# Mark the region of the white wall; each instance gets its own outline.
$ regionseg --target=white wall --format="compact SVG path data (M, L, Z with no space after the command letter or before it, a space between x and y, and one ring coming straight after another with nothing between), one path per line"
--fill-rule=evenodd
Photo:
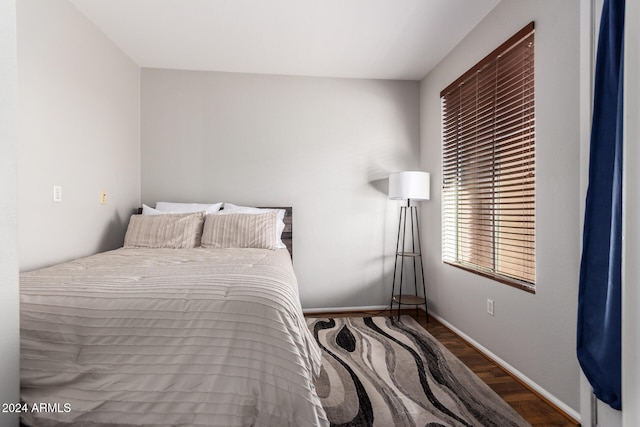
M0 0L0 154L0 217L0 235L2 239L0 246L0 350L0 402L19 402L19 309L17 218L17 183L16 160L17 143L16 116L17 82L16 17L15 0ZM0 426L18 426L18 414L0 413Z
M425 210L423 223L427 257L428 300L430 309L463 333L467 335L540 387L540 391L573 416L579 419L579 370L575 352L577 292L580 252L580 82L580 2L545 0L530 1L504 0L423 80L421 87L421 163L424 169L433 173L432 199ZM441 186L440 91L460 75L530 21L535 21L536 33L536 233L537 282L535 295L499 283L443 264L441 260ZM486 313L486 298L495 300L495 317Z
M622 338L623 342L622 353L622 393L623 401L622 426L633 427L640 425L640 368L637 363L640 358L640 315L637 310L640 305L640 290L637 285L640 281L640 228L638 220L640 216L640 188L637 184L640 180L640 174L637 166L640 162L640 123L637 119L640 115L640 88L637 77L640 73L640 30L636 24L640 19L640 4L636 2L627 2L625 28L625 107L624 179L624 208L623 285Z
M66 0L21 0L17 5L18 81L18 109L19 251L20 267L23 271L114 248L121 245L130 213L140 202L140 135L139 127L140 69ZM61 185L63 201L57 204L52 201L52 185ZM107 205L100 205L99 196L102 190L107 191Z
M399 202L387 200L387 177L390 172L417 167L419 160L419 82L297 77L142 69L142 202L152 205L157 201L231 202L236 204L294 206L294 265L299 281L302 304L305 309L384 305L389 301Z

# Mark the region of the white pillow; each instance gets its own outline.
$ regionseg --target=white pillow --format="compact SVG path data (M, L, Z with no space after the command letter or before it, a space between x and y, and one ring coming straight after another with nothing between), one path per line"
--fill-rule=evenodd
M286 245L282 242L281 237L285 227L284 221L285 209L268 209L252 207L240 206L224 202L224 209L218 212L218 214L235 214L239 213L250 214L262 214L268 212L275 212L277 220L275 232L276 242L275 248L286 248Z
M163 202L157 202L155 208L158 211L162 213L182 213L205 212L205 214L210 214L218 212L222 206L222 203L207 204L193 203L185 203Z
M145 204L142 204L142 214L145 215L154 215L163 214L166 212L162 212L156 209L152 208Z

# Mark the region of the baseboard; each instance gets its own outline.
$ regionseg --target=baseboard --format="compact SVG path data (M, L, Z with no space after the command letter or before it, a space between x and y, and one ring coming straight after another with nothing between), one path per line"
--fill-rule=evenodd
M479 343L439 316L430 312L429 315L434 318L484 355L491 360L550 404L554 406L568 417L578 423L581 423L581 415L576 411L557 398L532 380Z
M333 313L348 312L374 311L379 310L388 310L389 306L380 305L376 306L371 306L349 307L337 307L321 308L317 308L303 309L303 314Z
M522 373L466 334L439 316L430 312L429 315L434 318L477 350L499 366L528 388L568 417L579 424L581 421L581 415L576 411L554 396ZM303 309L303 313L308 314L327 313L356 312L382 310L388 310L390 306L385 306L338 307ZM419 308L424 311L422 307Z

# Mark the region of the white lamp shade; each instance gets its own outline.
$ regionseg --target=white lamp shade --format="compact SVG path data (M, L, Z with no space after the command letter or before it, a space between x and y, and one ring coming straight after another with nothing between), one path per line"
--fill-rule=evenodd
M402 172L394 173L389 176L389 198L393 199L430 200L430 173L419 171L404 171Z

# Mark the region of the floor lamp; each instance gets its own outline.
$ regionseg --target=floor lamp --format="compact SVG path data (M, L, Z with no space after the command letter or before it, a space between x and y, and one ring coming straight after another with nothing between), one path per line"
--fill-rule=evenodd
M420 239L420 232L418 218L418 210L416 205L411 206L411 201L417 201L430 200L430 173L419 171L403 171L389 175L389 198L396 200L407 200L406 206L401 206L398 230L398 237L396 249L390 315L393 316L393 306L395 302L398 306L397 311L399 321L401 305L411 305L417 307L424 304L426 316L427 312L426 293ZM405 259L411 259L413 264L414 295L403 294L403 286ZM419 264L423 298L418 295L418 277L417 263ZM405 241L410 235L410 242ZM409 245L411 250L406 250Z

